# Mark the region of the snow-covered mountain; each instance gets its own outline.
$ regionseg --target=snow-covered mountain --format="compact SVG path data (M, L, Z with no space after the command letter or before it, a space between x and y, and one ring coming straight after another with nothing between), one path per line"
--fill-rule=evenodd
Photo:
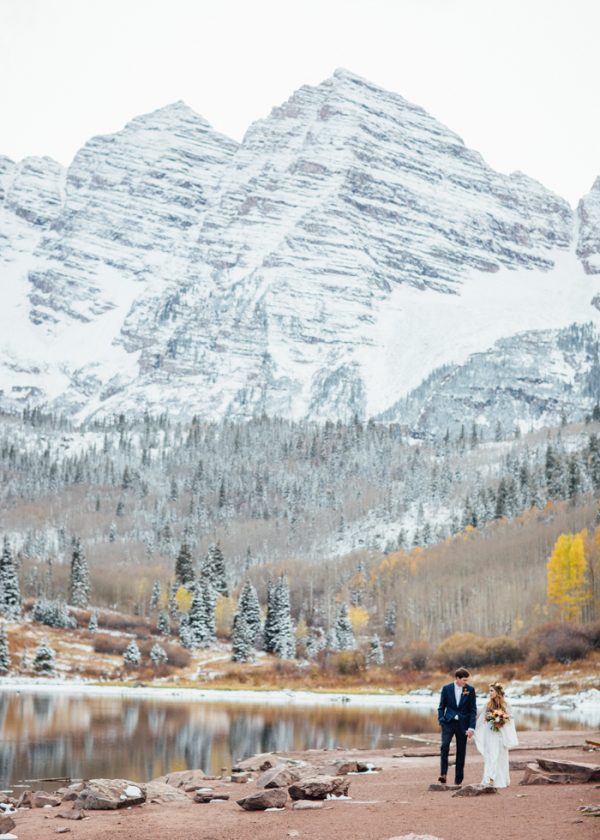
M137 118L115 135L94 138L82 148L67 171L47 158L14 163L0 158L0 279L3 305L0 316L0 386L3 405L35 403L87 417L96 412L164 410L186 415L247 417L260 412L317 419L391 414L401 422L424 426L414 406L418 394L441 393L439 387L416 390L436 369L448 364L479 388L472 354L502 354L503 341L521 348L543 335L540 352L526 355L538 381L548 382L548 408L522 414L516 399L515 420L541 423L555 411L553 367L559 332L573 322L600 322L600 181L573 212L566 202L523 174L498 174L457 136L422 109L342 69L320 85L300 88L288 101L251 126L240 145L222 136L181 102ZM574 395L572 410L587 408L599 397L594 388L583 393L583 372L576 363L562 372ZM479 412L483 423L495 424L496 400L490 392Z

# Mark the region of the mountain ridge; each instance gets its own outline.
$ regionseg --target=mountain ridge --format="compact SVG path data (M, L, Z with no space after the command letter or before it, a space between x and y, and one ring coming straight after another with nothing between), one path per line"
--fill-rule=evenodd
M317 86L304 86L248 129L240 145L221 134L180 100L130 120L119 133L94 137L83 146L65 172L48 163L23 174L26 196L19 203L9 190L0 193L0 270L9 304L0 328L4 358L0 360L0 403L8 407L37 404L83 417L143 406L184 415L247 417L257 413L319 419L377 415L398 404L411 390L396 372L410 358L410 378L422 381L438 366L489 350L498 339L531 329L561 330L573 322L598 322L600 286L594 279L600 246L600 206L596 186L574 212L565 201L523 173L498 174L456 134L415 105L342 68ZM508 289L516 313L522 293L513 280L518 274L528 311L502 321L506 333L498 336L490 303ZM482 310L483 326L475 331L459 321L452 299L463 297L471 320ZM574 292L544 317L548 291L560 295L560 283L569 283ZM0 183L8 183L16 164L0 157ZM428 345L420 349L414 318L421 318ZM451 316L457 341L450 341L445 324ZM540 288L537 303L527 287Z

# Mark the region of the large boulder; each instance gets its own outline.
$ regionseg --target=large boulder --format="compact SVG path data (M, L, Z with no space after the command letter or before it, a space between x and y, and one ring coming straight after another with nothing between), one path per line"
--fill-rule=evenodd
M151 781L162 782L177 788L183 788L191 791L197 787L202 787L208 778L207 774L202 769L194 769L190 770L180 771L170 773L156 778Z
M581 762L577 762L544 758L537 758L537 763L541 769L549 773L569 774L573 781L586 782L600 781L600 765Z
M343 796L347 795L350 781L342 776L323 776L306 778L296 783L292 784L289 788L289 793L293 800L321 800L325 799L329 796Z
M237 762L232 768L232 772L255 771L264 771L275 766L288 763L286 760L281 758L273 753L261 753Z
M261 788L276 788L287 787L293 783L299 781L303 775L298 768L296 768L284 764L277 765L267 770L259 776L256 782L257 786Z
M453 794L453 797L470 797L483 795L496 794L498 790L494 787L488 785L476 784L466 785L462 787Z
M556 774L546 773L536 764L530 763L525 766L525 771L519 785L540 785L563 784L569 783L569 779L568 774Z
M266 789L249 795L237 801L237 804L245 810L265 810L269 808L277 808L284 807L287 800L287 792L279 787L274 789Z
M86 782L74 803L74 807L89 810L112 810L142 803L146 801L145 787L129 780L119 779L93 779Z
M154 780L149 782L145 785L147 801L158 803L162 803L174 801L188 800L188 797L183 790L167 783Z
M0 815L0 834L6 834L16 827L16 823L10 816L6 815Z

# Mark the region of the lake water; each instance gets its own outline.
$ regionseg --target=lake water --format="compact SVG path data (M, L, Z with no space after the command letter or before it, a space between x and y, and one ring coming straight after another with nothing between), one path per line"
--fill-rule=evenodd
M368 748L402 747L411 743L402 736L437 732L436 711L432 708L374 708L340 704L307 706L194 700L91 695L82 692L62 693L0 690L0 790L33 779L58 778L123 777L142 782L171 771L198 767L215 776L236 761L260 752L299 750L310 748ZM525 729L590 729L599 725L600 710L588 714L516 709L518 727Z

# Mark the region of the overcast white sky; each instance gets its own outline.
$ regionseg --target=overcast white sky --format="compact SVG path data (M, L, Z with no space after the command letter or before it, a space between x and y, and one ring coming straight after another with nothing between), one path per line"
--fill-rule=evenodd
M0 153L18 159L28 155L49 155L68 165L77 149L93 135L119 130L130 118L181 98L219 130L240 140L251 121L263 116L303 84L316 84L330 76L336 67L344 67L419 104L463 137L467 144L481 152L490 164L505 173L520 168L575 204L600 174L600 62L598 49L600 2L595 0L211 0L0 0Z

